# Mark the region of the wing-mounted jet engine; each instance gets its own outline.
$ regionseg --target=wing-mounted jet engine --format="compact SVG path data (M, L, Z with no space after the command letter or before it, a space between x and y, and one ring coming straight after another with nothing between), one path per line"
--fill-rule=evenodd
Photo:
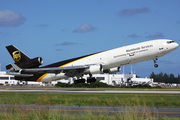
M86 74L94 74L101 73L103 70L102 65L100 64L96 65L89 66L89 68L88 68L83 72Z
M112 74L118 72L122 71L121 70L121 68L119 67L113 67L115 68L106 69L108 70L103 70L103 73L108 73Z

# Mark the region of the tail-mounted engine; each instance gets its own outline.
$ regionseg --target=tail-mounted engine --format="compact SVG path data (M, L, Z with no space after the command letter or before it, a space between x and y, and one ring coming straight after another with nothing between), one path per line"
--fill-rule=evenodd
M37 68L41 65L43 64L43 59L41 57L37 57L35 58L34 58L24 62L16 62L15 64L21 68ZM6 66L7 71L8 70L12 68L11 64L10 64Z

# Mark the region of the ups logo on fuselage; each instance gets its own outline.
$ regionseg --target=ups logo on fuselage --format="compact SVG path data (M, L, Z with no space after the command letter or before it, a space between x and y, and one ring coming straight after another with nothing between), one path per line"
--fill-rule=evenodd
M21 55L20 51L15 51L11 54L13 55L13 59L16 61L19 61L21 59Z

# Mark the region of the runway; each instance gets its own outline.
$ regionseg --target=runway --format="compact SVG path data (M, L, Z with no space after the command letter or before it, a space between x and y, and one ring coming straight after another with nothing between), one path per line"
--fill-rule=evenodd
M94 91L90 90L67 90L69 89L65 90L38 90L32 89L28 90L26 89L22 90L24 89L19 90L9 89L0 89L0 92L19 92L23 93L21 92L28 93L84 93L89 94L87 93L96 94L180 94L180 91L178 90L171 91L163 90L159 91L161 90L155 91L157 90L127 90L129 91L123 90L94 90L96 91L92 90Z

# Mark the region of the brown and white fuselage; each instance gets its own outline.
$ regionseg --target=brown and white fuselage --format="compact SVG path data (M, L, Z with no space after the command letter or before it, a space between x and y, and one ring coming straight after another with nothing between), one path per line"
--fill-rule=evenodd
M120 67L126 65L140 62L150 60L154 60L155 62L158 58L163 56L173 51L178 48L179 45L175 42L171 40L165 39L160 39L156 40L153 40L139 43L127 46L120 47L118 48L100 52L88 55L59 62L55 63L42 67L38 67L24 68L16 64L12 64L13 71L8 73L14 75L18 78L23 78L28 80L46 82L63 79L70 77L77 77L77 78L81 77L85 74L90 74L91 77L94 74L100 73L102 72L111 73L120 71ZM155 67L157 67L157 64L155 64Z

